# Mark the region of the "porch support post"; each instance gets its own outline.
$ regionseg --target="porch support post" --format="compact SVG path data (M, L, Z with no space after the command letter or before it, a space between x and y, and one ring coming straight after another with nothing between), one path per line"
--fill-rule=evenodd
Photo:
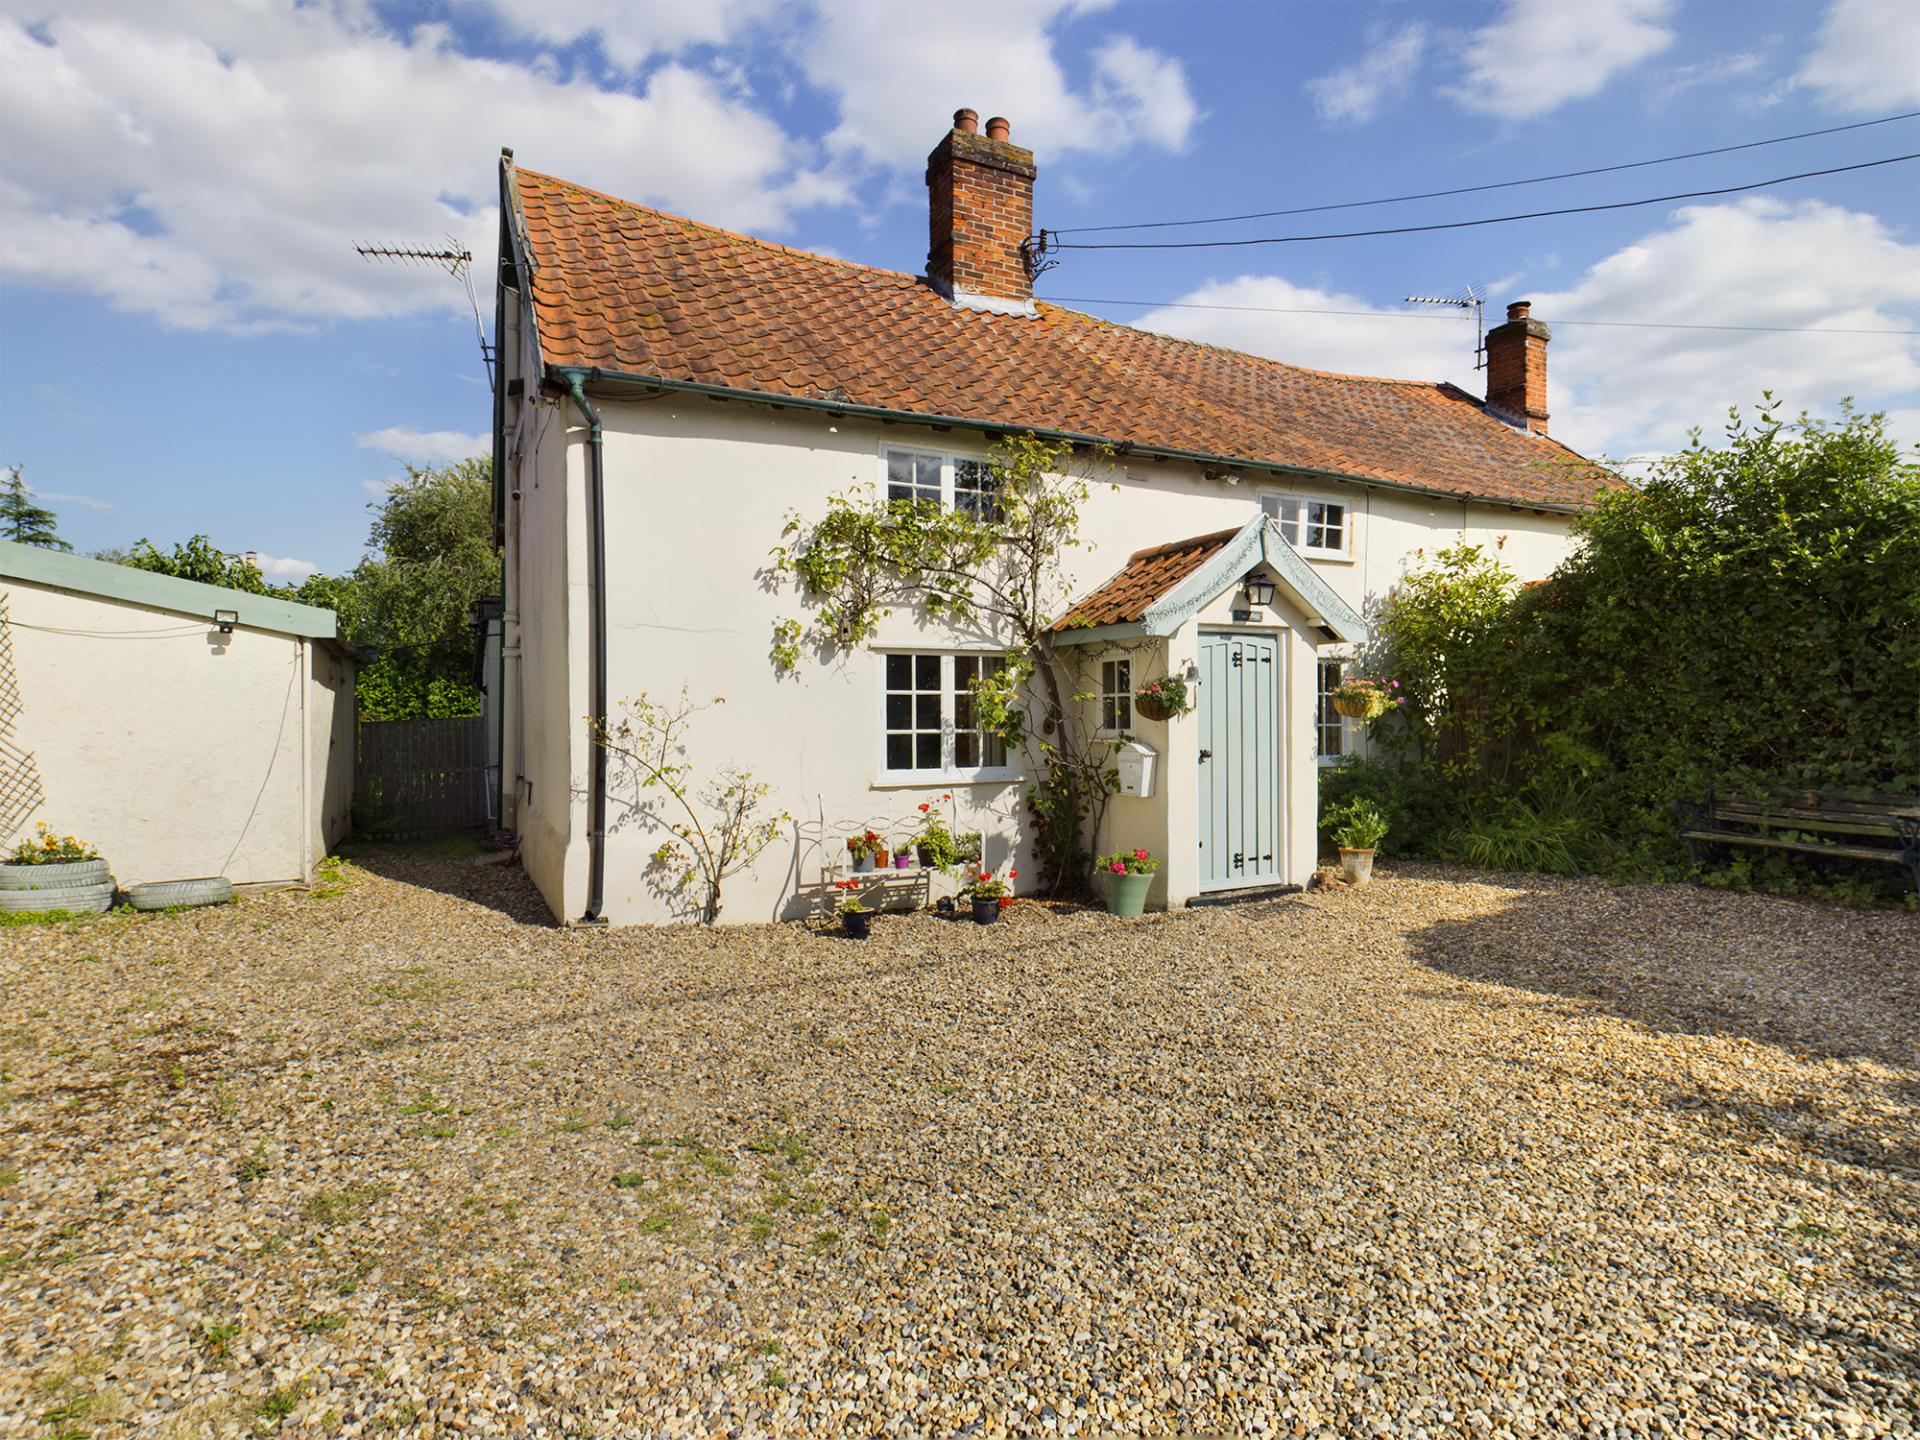
M1166 722L1165 752L1162 758L1162 792L1165 797L1166 836L1162 871L1164 891L1157 899L1169 909L1178 909L1199 892L1198 777L1199 769L1200 697L1194 692L1194 708ZM1166 666L1169 675L1185 675L1188 665L1199 660L1199 619L1189 618L1167 637Z

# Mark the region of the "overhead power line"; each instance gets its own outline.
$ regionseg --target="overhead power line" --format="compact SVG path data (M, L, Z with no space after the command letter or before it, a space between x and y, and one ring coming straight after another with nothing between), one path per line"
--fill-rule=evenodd
M1061 235L1201 226L1344 210L1479 193L1592 176L1685 161L1851 131L1920 118L1920 110L1860 122L1709 149L1540 176L1396 196L1187 220L1170 220L1059 228L1049 233Z
M1230 248L1377 237L1458 230L1544 218L1632 209L1684 200L1744 193L1802 180L1859 171L1920 160L1920 151L1876 160L1804 172L1744 184L1630 200L1457 221L1346 232L1214 240L1073 242L1055 240L1053 231L1041 231L1041 251L1058 250L1156 250Z
M1134 306L1144 308L1171 308L1252 313L1338 316L1378 319L1453 321L1455 316L1407 311L1377 311L1308 307L1281 307L1176 301L1064 296L1042 296L1047 303ZM1728 324L1602 320L1552 317L1550 324L1592 327L1852 335L1920 336L1920 329L1900 329Z

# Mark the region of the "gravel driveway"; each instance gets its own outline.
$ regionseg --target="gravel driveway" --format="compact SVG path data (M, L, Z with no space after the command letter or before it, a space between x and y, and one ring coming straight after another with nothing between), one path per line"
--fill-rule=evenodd
M883 916L865 947L797 927L596 933L550 928L518 871L393 852L370 855L323 889L186 914L0 930L0 1434L44 1436L1265 1433L1284 1435L1910 1435L1920 1428L1920 918L1681 888L1631 888L1403 867L1361 890L1130 921L1019 904L1000 927Z

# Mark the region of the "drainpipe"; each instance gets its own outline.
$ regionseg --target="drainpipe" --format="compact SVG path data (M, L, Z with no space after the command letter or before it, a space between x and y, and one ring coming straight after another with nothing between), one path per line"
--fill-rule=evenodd
M584 392L587 371L570 369L560 372L573 401L590 427L588 458L587 511L588 582L590 621L590 712L596 723L607 716L607 613L605 589L604 484L603 420ZM589 730L589 869L587 906L581 920L585 924L604 924L605 827L607 759L605 749Z
M300 884L310 883L313 875L312 844L313 819L311 781L312 745L310 703L311 681L311 642L303 637L296 637L296 677L300 690L300 781L301 795Z

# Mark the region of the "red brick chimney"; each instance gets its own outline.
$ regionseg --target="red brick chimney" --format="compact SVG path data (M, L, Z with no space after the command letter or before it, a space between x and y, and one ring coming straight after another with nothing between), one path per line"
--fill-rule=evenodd
M930 194L930 246L927 275L933 287L960 307L1010 314L1034 315L1031 279L1020 247L1032 230L1032 187L1036 172L1031 152L1009 143L1010 124L1000 116L988 120L985 135L979 133L977 112L966 108L955 113L953 128L928 157L926 181Z
M1530 301L1509 304L1507 322L1486 334L1487 403L1513 420L1543 435L1548 434L1547 347L1552 335L1546 323L1530 318Z

